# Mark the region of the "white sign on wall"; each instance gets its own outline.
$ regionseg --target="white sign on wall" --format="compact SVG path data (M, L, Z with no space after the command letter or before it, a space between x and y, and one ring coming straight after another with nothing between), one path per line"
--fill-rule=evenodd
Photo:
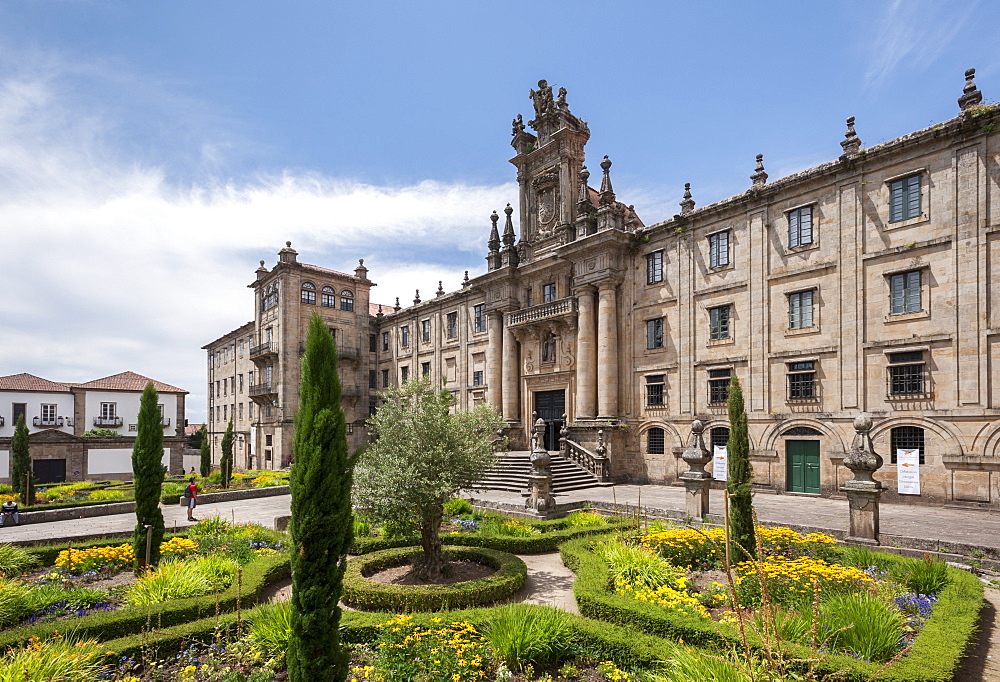
M897 485L899 494L920 495L919 449L903 449L901 448L897 450Z
M713 477L715 480L726 481L728 477L728 469L727 446L722 446L716 445L713 449L714 458L713 459Z

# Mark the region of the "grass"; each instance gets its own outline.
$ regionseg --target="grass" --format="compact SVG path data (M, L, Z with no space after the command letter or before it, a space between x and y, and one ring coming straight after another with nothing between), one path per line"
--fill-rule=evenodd
M473 508L471 502L463 498L454 498L444 504L444 518L454 518L465 514L469 514L473 513Z
M906 617L899 611L872 594L860 593L856 595L839 595L831 597L820 605L824 627L829 628L829 645L831 649L843 651L857 655L861 659L877 662L887 661L898 654Z
M29 597L31 590L31 586L24 583L9 580L5 578L0 578L0 625L7 625L15 622L32 612Z
M248 643L253 652L266 660L272 660L278 663L283 661L288 647L291 634L291 602L279 602L261 606L252 612L249 619L249 631L247 635Z
M880 571L887 571L894 565L894 561L890 556L883 552L875 552L865 547L855 546L848 546L840 549L840 554L839 563L858 568L864 570L874 566Z
M674 585L678 578L685 575L685 570L670 564L653 551L640 546L627 543L619 539L610 539L595 545L594 552L609 565L612 583L624 582L639 587L657 588L661 585Z
M142 577L130 587L126 595L126 602L132 606L144 606L173 600L206 595L213 591L221 591L230 585L239 567L235 560L222 556L215 555L201 557L188 561L172 561L162 563L158 569Z
M98 678L102 666L103 648L97 643L90 640L75 641L72 636L43 643L33 642L23 649L17 650L0 660L0 682L37 682L41 681L62 682L90 682Z
M39 564L38 559L34 554L21 547L4 543L0 545L0 573L6 576L18 576Z
M510 669L520 671L529 666L553 666L563 662L574 655L575 649L571 620L565 612L550 608L531 607L523 604L513 604L495 609L496 613L485 633L485 638L498 659L504 662Z
M541 534L540 530L531 526L522 519L509 517L489 515L480 522L479 527L479 532L484 535L491 535L513 537L528 537Z
M925 595L936 595L948 585L949 579L946 564L942 561L926 556L921 559L904 559L899 565L893 576L895 580L912 592Z
M565 523L567 527L595 527L607 525L607 520L602 516L592 511L581 510L583 511L576 511L568 515L565 519Z

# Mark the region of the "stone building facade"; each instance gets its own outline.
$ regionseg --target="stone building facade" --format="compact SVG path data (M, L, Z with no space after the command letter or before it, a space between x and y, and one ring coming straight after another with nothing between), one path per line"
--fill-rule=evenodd
M252 469L262 466L255 444L256 436L254 411L255 403L249 398L249 387L254 384L256 367L250 359L250 350L256 345L255 322L251 321L203 347L207 351L208 391L206 429L214 464L217 465L221 457L221 442L229 422L233 421L234 431L233 455L235 464L241 468Z
M454 393L463 408L484 400L502 412L515 447L526 447L534 412L547 421L546 444L554 450L563 422L583 453L594 452L599 429L605 431L613 479L674 484L685 467L680 457L693 420L701 419L715 445L726 440L725 388L735 374L745 389L757 489L783 493L835 495L850 475L841 462L853 436L852 419L862 412L874 417L873 440L887 463L877 475L889 489L885 498L1000 507L1000 140L996 132L1000 107L984 105L969 70L957 118L872 147L863 147L851 117L834 161L772 181L759 155L746 192L700 208L687 185L678 215L647 225L616 195L608 156L601 160L599 189L591 188L584 153L590 129L544 81L532 92L534 119L514 118L511 141L519 188L518 206L491 217L486 274L467 280L459 291L434 296L354 319L358 339L373 333L373 351L361 354L359 369L378 388L426 373ZM920 495L897 495L895 452L900 449L920 450ZM371 284L363 271L355 277L359 299ZM305 313L293 281L286 302ZM286 339L283 348L295 348L300 336ZM355 404L349 420L364 417Z

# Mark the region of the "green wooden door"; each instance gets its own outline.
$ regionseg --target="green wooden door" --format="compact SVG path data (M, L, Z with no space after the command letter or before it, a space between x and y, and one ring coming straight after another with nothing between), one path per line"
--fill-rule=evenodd
M787 440L786 444L787 476L787 491L796 492L820 494L820 442L815 440Z

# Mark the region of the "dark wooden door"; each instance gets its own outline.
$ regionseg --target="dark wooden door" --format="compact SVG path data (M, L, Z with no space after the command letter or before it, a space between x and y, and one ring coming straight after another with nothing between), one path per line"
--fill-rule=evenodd
M535 393L535 411L539 417L545 421L544 442L543 446L547 450L559 450L559 432L563 424L563 415L565 411L565 391L561 390L553 391L543 391Z
M787 473L787 491L795 492L820 494L820 442L816 440L787 440L786 445Z
M44 484L61 483L66 481L66 459L36 459L32 461L34 478L37 484Z

